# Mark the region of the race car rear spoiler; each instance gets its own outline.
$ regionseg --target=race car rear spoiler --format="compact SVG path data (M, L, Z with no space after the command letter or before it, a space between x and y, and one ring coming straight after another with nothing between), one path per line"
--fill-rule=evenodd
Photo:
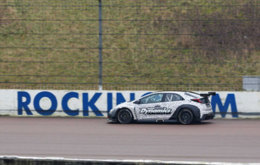
M212 95L212 96L216 95L216 92L209 92L207 93L206 93L198 94L203 97L208 97Z
M208 97L212 95L212 96L216 95L216 92L200 93L198 93L189 91L189 93L193 93L201 96L205 98L206 97Z

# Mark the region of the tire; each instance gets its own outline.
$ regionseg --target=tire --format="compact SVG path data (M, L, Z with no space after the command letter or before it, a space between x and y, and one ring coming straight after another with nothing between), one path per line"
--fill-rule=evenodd
M185 109L181 110L181 111L178 115L178 121L182 124L187 125L192 123L194 119L194 116L191 110L187 109Z
M117 119L119 123L124 124L128 124L132 122L133 118L133 116L130 110L126 109L123 109L119 111L117 115Z

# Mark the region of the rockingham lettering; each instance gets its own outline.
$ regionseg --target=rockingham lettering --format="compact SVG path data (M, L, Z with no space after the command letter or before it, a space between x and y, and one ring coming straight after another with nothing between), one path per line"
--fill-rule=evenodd
M91 112L96 116L104 116L103 112L104 113L108 113L114 106L126 101L130 101L135 100L139 93L138 97L146 95L152 92L144 92L141 96L139 92L102 92L96 91L98 92L73 92L75 91L68 92L64 92L64 94L58 94L54 91L40 91L37 93L30 91L17 91L17 111L18 115L33 115L36 113L43 116L47 116L52 115L58 110L69 116L89 116L89 112ZM231 113L232 117L238 117L238 111L237 107L235 94L229 92L226 97L221 99L218 94L212 97L211 102L212 108L215 113L219 113L224 118L226 114ZM146 109L142 109L139 113L146 114L167 114L171 113L171 109L155 108L150 108Z
M228 94L224 103L224 105L222 104L219 94L214 95L216 96L212 96L211 105L212 105L212 109L214 113L216 112L216 108L218 105L219 111L223 119L226 115L230 104L231 110L232 117L233 117L237 118L238 116L238 112L236 103L235 96L234 94Z

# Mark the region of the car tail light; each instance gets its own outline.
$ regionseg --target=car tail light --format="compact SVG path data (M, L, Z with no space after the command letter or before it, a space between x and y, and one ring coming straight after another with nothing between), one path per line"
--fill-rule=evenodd
M190 99L193 101L199 103L204 103L199 99Z

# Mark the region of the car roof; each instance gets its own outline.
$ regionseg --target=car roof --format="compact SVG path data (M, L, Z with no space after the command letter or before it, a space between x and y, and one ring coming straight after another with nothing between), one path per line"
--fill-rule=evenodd
M158 91L156 92L152 92L155 93L171 93L184 94L186 92L182 91Z
M200 97L199 94L194 93L186 91L156 91L158 92L154 92L150 94L163 93L173 93L178 94L182 96L187 96L185 97L189 96L187 97L199 98Z

